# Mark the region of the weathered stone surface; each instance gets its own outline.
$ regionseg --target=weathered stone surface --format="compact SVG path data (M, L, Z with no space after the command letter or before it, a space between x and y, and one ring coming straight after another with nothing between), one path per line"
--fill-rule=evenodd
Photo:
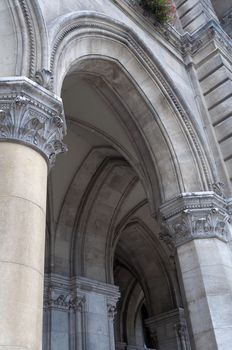
M2 0L0 6L0 34L1 44L0 69L0 86L0 350L22 349L41 350L41 326L45 231L46 226L46 244L44 304L43 350L141 350L145 348L153 350L231 350L231 295L232 281L230 204L232 174L231 131L232 110L231 61L232 47L230 39L223 29L230 33L230 10L227 0L176 0L177 18L175 23L158 26L152 16L141 8L138 0L60 0L54 1ZM70 150L49 173L47 198L47 165L52 166L57 155L66 150L63 140L66 132L66 120L68 131L66 141ZM66 114L65 122L62 103Z

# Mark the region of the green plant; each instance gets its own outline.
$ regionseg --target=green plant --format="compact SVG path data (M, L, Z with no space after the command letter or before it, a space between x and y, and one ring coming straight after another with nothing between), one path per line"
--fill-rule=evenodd
M147 12L151 14L159 24L169 23L174 21L176 17L176 8L172 0L140 0L140 4L143 9Z

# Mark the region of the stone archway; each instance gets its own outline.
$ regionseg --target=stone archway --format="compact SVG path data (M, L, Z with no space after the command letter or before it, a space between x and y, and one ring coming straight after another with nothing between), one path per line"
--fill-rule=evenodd
M231 134L225 130L231 121L228 102L231 97L230 92L220 93L231 83L226 72L222 79L212 79L211 72L220 75L213 67L212 55L215 45L230 57L229 44L219 25L208 21L211 5L207 9L201 0L197 17L192 1L182 2L178 7L183 29L188 27L195 34L183 35L169 31L155 31L128 6L120 1L79 1L67 0L54 7L52 2L21 0L3 0L0 6L2 18L0 38L5 47L2 51L0 73L11 77L1 78L0 108L0 193L0 255L1 283L5 285L0 290L0 347L41 349L41 340L44 245L46 240L46 253L44 319L44 349L54 350L115 350L113 319L120 323L115 329L117 348L131 350L149 347L165 349L170 346L185 350L189 348L183 305L188 312L192 343L196 349L231 349L231 322L230 308L226 306L231 304L231 272L232 260L229 245L229 219L231 202L224 198L218 176L229 180L231 156L226 146L231 143ZM54 163L57 154L66 150L62 141L67 123L69 153L57 162L57 166L49 175L48 200L46 204L47 172ZM204 50L202 70L209 63L213 71L199 76L198 62ZM169 335L170 344L164 343L164 333ZM211 125L211 108L217 125ZM218 55L219 69L225 64ZM215 117L222 105L224 109L219 117ZM181 299L180 285L185 298ZM206 26L195 32L204 22ZM62 99L64 104L66 121L63 112ZM217 20L213 11L211 18ZM228 175L224 163L228 164ZM115 309L119 315L115 320ZM45 221L47 225L45 240Z
M183 305L181 300L174 262L168 249L159 239L160 227L151 215L156 217L159 206L180 192L208 189L212 180L207 158L202 154L200 139L181 104L180 99L173 93L164 73L149 61L149 55L146 51L138 56L139 43L132 45L131 38L120 37L122 28L114 23L118 36L110 30L106 21L104 36L99 29L102 24L98 23L90 30L86 24L70 26L64 24L54 36L54 44L51 57L51 69L55 74L53 84L54 91L62 96L66 118L68 134L66 140L69 146L69 155L58 162L56 168L51 175L50 207L55 209L50 258L51 264L46 269L51 275L47 282L47 300L52 300L53 309L48 307L45 317L45 325L48 320L59 318L64 331L54 329L52 323L45 327L45 349L49 340L53 347L61 346L65 347L71 336L73 347L77 344L81 350L93 346L100 349L115 349L112 318L117 300L119 296L117 287L113 286L114 280L113 268L116 245L122 231L131 238L136 236L125 229L133 215L144 215L143 222L150 227L151 242L143 246L151 260L154 253L152 268L149 277L144 269L147 260L130 261L131 265L141 266L139 275L143 277L139 284L149 309L150 331L154 332L155 317L162 314L166 322L161 328L166 326L170 311L176 313L172 322L177 325L181 318L179 310ZM141 254L142 244L135 246L134 254ZM174 345L178 348L178 336L172 334ZM157 247L149 254L150 244L157 243ZM63 333L61 345L54 339ZM165 303L158 295L163 288ZM138 237L143 242L142 228ZM70 331L74 327L80 327L75 331ZM159 304L166 305L159 310ZM89 330L88 323L93 326Z

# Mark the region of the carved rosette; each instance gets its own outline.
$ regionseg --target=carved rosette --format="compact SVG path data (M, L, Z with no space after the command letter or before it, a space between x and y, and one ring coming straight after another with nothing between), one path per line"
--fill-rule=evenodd
M162 232L160 234L160 239L166 243L170 249L181 245L191 240L196 239L217 238L224 241L228 241L229 227L229 216L227 203L224 199L213 192L207 192L205 193L193 193L180 195L179 197L162 206L160 211L161 217Z
M63 109L61 100L51 93L43 89L38 85L26 78L19 78L15 80L6 79L0 81L1 88L0 91L0 141L7 141L11 140L15 142L20 142L31 146L44 155L50 165L53 165L58 154L66 151L66 147L62 141L66 130L63 115Z

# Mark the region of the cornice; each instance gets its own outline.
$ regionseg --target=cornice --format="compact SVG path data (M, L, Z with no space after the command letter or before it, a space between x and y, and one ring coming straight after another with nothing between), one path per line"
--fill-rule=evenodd
M66 127L63 112L63 107L61 99L56 96L37 84L25 77L0 78L0 141L8 141L22 143L35 149L42 154L52 167L58 154L66 151L66 147L63 143L63 137L66 132Z
M106 296L107 304L109 307L109 312L113 312L111 306L115 307L116 304L120 296L119 287L114 285L108 284L80 276L71 278L55 274L45 275L45 296L49 291L53 290L56 296L62 295L63 296L67 296L67 299L69 299L68 296L71 295L87 296L88 293L94 293Z
M83 310L86 300L84 296L80 296L70 293L72 294L62 294L58 295L55 293L51 292L49 296L50 297L45 298L44 302L44 306L45 310L53 309L57 309L63 311L72 311L77 312L77 311L81 312Z
M121 8L123 12L127 12L135 19L142 24L144 29L154 36L151 31L151 28L162 37L164 41L168 42L183 58L187 54L194 56L198 51L210 43L209 42L213 40L217 42L230 54L232 53L232 44L231 39L216 20L212 19L209 19L208 23L203 26L198 30L192 34L188 33L180 34L175 28L168 24L160 25L154 24L154 20L146 14L144 12L138 4L138 1L134 0L114 0L113 2Z

